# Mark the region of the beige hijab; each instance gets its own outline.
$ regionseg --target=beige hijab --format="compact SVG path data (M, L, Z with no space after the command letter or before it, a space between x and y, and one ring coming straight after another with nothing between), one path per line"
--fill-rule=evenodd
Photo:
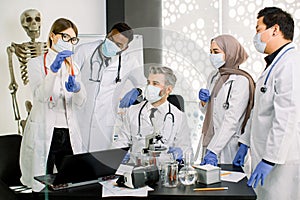
M254 100L254 96L255 84L250 74L240 69L239 70L239 65L246 61L248 55L245 50L242 46L233 36L229 35L221 35L211 40L216 42L220 49L224 51L225 55L225 64L219 70L221 76L216 82L211 94L211 99L215 98L218 94L218 93L222 86L227 80L231 74L243 75L248 79L249 83L249 99L244 120L242 124L242 134L248 119L250 116L251 110L253 106ZM209 101L207 106L207 110L204 121L202 131L204 135L203 140L203 147L207 147L212 138L214 134L214 126L212 116L213 109L214 105L213 106L213 101Z

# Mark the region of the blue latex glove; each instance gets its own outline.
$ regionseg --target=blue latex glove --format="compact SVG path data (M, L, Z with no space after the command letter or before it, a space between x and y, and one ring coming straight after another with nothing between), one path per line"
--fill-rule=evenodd
M131 106L137 99L137 98L140 94L137 88L133 88L133 89L126 93L124 97L121 99L120 103L119 108L127 108Z
M53 71L51 72L57 73L58 71L61 67L62 62L66 59L64 58L70 57L73 53L73 52L68 50L64 50L64 51L58 53L55 59L51 65L50 68Z
M121 164L125 164L129 162L130 158L130 154L131 153L127 152L122 161Z
M179 147L169 147L169 149L167 153L172 153L175 160L180 161L183 159L183 152L181 148Z
M199 94L199 99L204 102L208 102L210 97L210 93L208 89L202 89L204 88L200 89Z
M204 165L209 164L215 166L217 166L218 162L217 155L209 150L207 150L207 152L204 158L203 157L203 161L199 164L202 165Z
M69 75L68 80L68 82L65 82L65 86L67 91L69 92L73 92L75 93L79 91L81 87L80 88L80 83L75 81L75 76Z
M251 174L250 178L247 183L248 186L252 186L254 181L255 181L254 186L252 187L256 188L260 180L261 180L261 184L263 187L264 181L265 179L270 172L273 168L274 166L271 165L264 162L265 161L260 161L256 167L253 173Z
M238 150L238 152L237 152L233 161L233 165L238 166L243 166L244 164L244 160L248 150L248 146L244 145L246 144L241 144Z

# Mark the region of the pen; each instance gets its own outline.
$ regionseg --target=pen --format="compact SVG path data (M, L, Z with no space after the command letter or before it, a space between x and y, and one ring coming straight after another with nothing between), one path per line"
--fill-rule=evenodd
M222 190L226 190L229 188L227 187L214 187L212 188L195 188L192 190L197 191L209 191Z
M231 172L224 172L226 173L222 173L221 176L225 176L231 174Z

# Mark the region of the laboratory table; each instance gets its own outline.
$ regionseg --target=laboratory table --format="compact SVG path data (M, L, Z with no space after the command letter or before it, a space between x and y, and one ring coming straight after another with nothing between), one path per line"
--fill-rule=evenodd
M256 195L252 187L248 187L246 183L247 179L246 177L237 183L223 181L219 183L213 184L207 186L203 184L197 184L190 186L184 186L180 184L175 188L168 188L164 187L159 183L154 187L154 191L149 192L147 197L106 197L103 199L136 199L134 198L143 199L174 199L178 200L183 199L187 199L191 200L196 199L198 200L203 199L212 199L216 200L218 199L227 200L225 199L232 200L237 199L241 200L252 199L256 199ZM49 200L53 199L58 200L62 199L64 200L68 199L77 200L84 200L101 199L102 195L102 185L98 184L94 184L55 191L50 191L45 189L39 193L34 194L35 199L45 199ZM214 191L193 191L194 188L199 188L202 187L228 187L228 190ZM221 164L220 166L222 170L238 171L242 173L242 168L227 164Z

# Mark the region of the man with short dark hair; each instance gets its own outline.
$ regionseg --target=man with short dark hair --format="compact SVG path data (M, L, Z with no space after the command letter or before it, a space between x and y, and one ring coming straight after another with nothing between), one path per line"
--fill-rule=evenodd
M240 166L244 164L244 158L247 153L248 147L251 149L251 163L253 171L247 185L256 188L258 199L272 200L277 199L300 199L300 112L300 81L299 77L300 71L300 53L296 50L295 45L292 41L294 32L294 22L290 14L277 7L267 7L259 11L257 18L256 33L254 40L254 45L258 52L268 54L265 58L266 64L266 68L256 83L255 102L251 117L248 121L245 133L240 138L241 145L232 164Z
M117 115L118 108L122 94L129 85L134 87L121 102L124 107L128 107L135 102L140 93L136 88L143 86L146 82L143 65L138 63L137 58L128 53L124 52L128 47L129 43L133 40L133 30L125 23L116 23L108 33L105 39L79 45L76 49L74 59L81 69L81 73L82 81L86 87L87 97L86 107L78 112L79 123L82 135L84 148L88 151L95 151L107 149L110 147L113 140L114 127Z

